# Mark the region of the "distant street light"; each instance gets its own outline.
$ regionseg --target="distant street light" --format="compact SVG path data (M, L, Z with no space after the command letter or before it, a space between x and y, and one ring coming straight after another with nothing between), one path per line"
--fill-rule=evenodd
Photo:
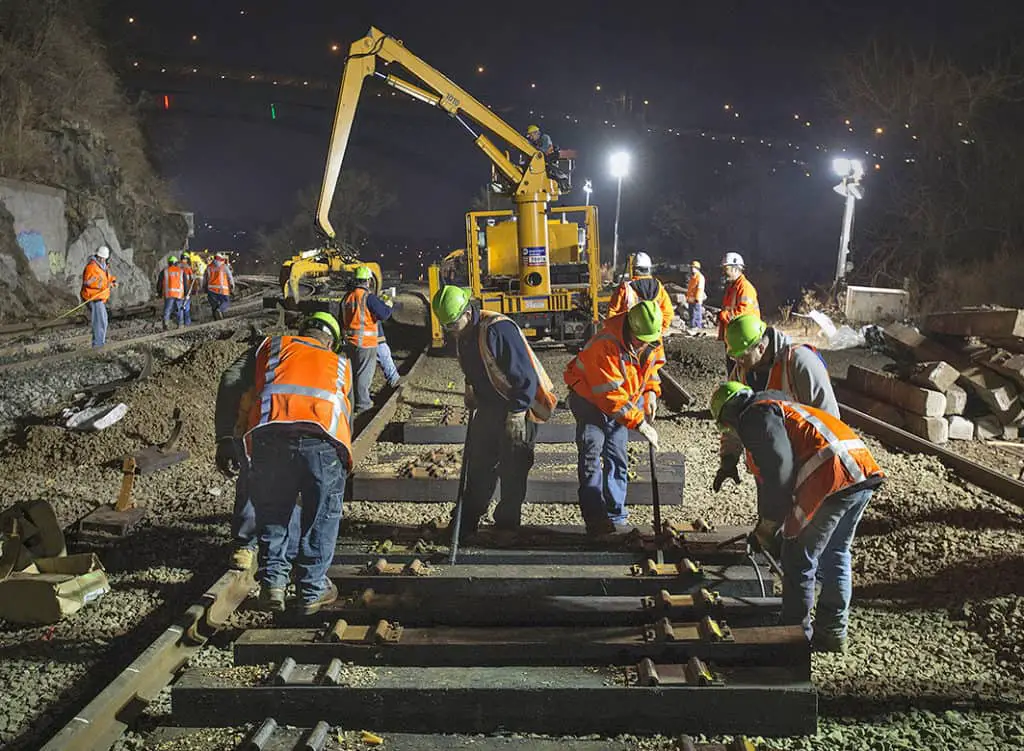
M833 160L833 170L843 181L838 185L834 186L833 191L846 198L838 255L835 279L838 284L845 276L847 271L847 260L854 216L855 202L863 197L863 189L860 183L864 174L864 167L860 160L840 157Z
M619 226L621 206L622 180L628 174L630 163L630 156L628 152L619 151L612 154L610 160L611 175L617 179L617 199L614 225L612 274L614 278L617 265L619 238Z
M584 181L583 190L586 195L586 204L584 205L590 206L590 198L593 191L592 184L591 180L588 179Z

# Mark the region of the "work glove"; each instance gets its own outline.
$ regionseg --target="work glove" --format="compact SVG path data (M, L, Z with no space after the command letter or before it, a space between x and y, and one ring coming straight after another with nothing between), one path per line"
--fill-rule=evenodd
M218 469L225 477L230 478L236 477L240 471L240 467L233 439L225 438L218 441L216 451L215 461Z
M639 431L650 444L657 450L659 447L659 437L657 432L653 425L646 421L641 423L638 429Z
M737 486L741 482L738 470L738 465L739 457L735 455L726 455L721 457L719 469L717 471L713 483L713 492L719 492L727 479L731 479Z
M747 538L747 542L753 552L764 552L778 559L781 546L781 541L778 534L779 523L766 519L761 518Z
M646 396L646 408L645 412L646 416L650 422L653 422L656 416L657 410L657 397L653 392L649 392Z
M469 410L476 410L477 405L473 388L467 385L464 395L464 406Z
M525 446L527 442L526 433L526 419L527 411L523 411L507 413L505 424L505 432L510 444L514 447Z

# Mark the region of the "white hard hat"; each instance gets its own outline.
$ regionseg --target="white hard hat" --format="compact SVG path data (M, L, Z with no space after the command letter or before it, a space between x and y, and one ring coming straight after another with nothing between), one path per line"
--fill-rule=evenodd
M639 252L635 254L634 263L634 268L640 268L651 269L652 263L650 256L644 252Z
M737 266L741 268L745 267L744 261L741 255L735 252L727 252L722 261L722 266Z
M96 252L96 256L102 259L108 259L110 255L110 251L109 247L102 245L98 247Z

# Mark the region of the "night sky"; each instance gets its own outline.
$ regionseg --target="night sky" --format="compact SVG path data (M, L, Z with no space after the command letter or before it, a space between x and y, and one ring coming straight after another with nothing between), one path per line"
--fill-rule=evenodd
M144 91L157 110L150 119L161 171L172 180L177 198L199 218L238 225L273 224L294 214L294 194L320 179L345 51L371 24L404 41L411 50L521 129L535 120L562 146L580 151L577 185L590 176L605 221L614 212L614 182L605 169L608 152L623 145L636 154L636 165L624 191L624 233L642 237L651 207L668 192L699 193L701 169L725 169L743 157L737 144L720 145L736 134L752 150L767 138L778 154L780 189L809 202L807 212L840 211L830 193L829 156L814 147L885 149L873 141L873 124L860 122L852 135L823 98L826 73L842 54L878 37L934 48L969 62L1003 48L1024 30L1024 2L777 0L773 1L488 3L433 0L429 2L182 0L173 3L109 1L104 30L109 51L133 97ZM470 199L489 176L489 164L462 129L440 112L371 82L366 89L345 166L376 172L397 196L397 204L375 227L391 235L438 238L456 245ZM629 117L614 101L624 95L633 101ZM171 108L159 111L165 94Z

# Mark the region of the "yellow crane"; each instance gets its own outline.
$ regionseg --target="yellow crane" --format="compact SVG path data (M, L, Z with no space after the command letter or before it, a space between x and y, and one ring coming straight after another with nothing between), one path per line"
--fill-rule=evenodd
M328 214L344 160L362 88L367 78L378 78L387 85L419 101L442 110L463 127L491 163L500 188L513 200L512 210L468 212L465 218L468 283L485 308L511 315L530 333L566 336L583 331L598 320L597 299L600 282L597 208L593 206L564 207L549 212L550 204L557 201L569 181L522 134L456 84L408 50L402 42L372 27L366 36L352 43L346 60L316 218L318 225L329 238L335 236ZM444 283L437 265L429 273L430 296ZM419 81L415 84L384 69L393 64ZM525 157L519 164L491 138L495 138ZM434 343L441 344L441 331L431 312Z

